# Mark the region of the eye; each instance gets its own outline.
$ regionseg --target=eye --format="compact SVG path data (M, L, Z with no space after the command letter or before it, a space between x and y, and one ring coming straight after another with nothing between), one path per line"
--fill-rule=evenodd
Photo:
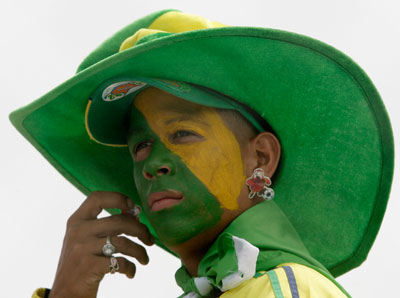
M170 136L170 141L173 143L184 143L197 142L202 140L204 138L203 137L196 133L192 131L186 130L179 130L175 132Z
M180 130L182 131L178 131L173 134L173 137L174 139L188 136L192 136L195 135L195 134L189 131Z
M149 140L142 142L141 142L137 144L134 147L134 151L133 149L134 154L138 154L139 151L148 147L152 145L152 141L147 141Z
M133 153L132 156L134 161L137 162L141 161L147 158L148 155L150 154L153 142L152 140L145 140L147 141L140 142L135 145L133 149Z

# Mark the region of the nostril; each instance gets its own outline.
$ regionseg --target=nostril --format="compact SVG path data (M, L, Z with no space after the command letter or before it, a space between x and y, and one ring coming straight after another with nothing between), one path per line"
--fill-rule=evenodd
M160 167L162 168L158 169L157 174L158 176L165 175L170 173L170 168L163 166L165 167Z
M153 177L154 176L149 173L145 171L143 171L143 175L146 179L151 180Z

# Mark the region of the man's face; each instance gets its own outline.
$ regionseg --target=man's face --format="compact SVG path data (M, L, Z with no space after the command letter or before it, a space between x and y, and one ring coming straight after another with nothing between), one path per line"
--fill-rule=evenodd
M128 141L129 147L134 163L134 180L146 215L162 242L167 245L175 245L180 244L220 223L223 213L238 209L237 199L242 189L245 179L240 147L234 135L227 127L215 109L191 103L155 88L148 88L140 93L135 100L132 112L130 132Z

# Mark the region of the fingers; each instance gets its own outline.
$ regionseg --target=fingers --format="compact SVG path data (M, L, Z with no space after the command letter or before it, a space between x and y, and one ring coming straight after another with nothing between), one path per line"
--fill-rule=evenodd
M144 243L148 245L154 245L154 240L147 227L147 226L139 222L135 217L128 215L114 215L111 216L95 220L88 221L83 227L82 225L80 232L89 234L94 235L98 237L115 236L123 233L132 236L137 237Z
M130 256L136 259L143 265L149 264L149 258L145 248L142 246L134 242L123 236L118 237L111 237L111 241L112 245L114 245L116 249L116 253L120 253L125 255ZM106 238L100 238L95 242L90 242L91 247L87 248L94 254L99 256L103 256L102 248L106 242Z
M93 192L76 212L71 216L67 226L66 243L71 243L72 246L76 245L84 250L89 252L94 255L99 255L99 250L101 250L105 243L105 238L119 235L124 234L137 237L145 244L150 245L154 244L154 239L150 233L146 225L142 224L136 217L128 213L124 214L114 215L108 217L97 219L97 215L102 208L119 208L123 210L131 210L134 204L121 193L120 192ZM142 264L148 264L148 256L144 248L125 237L113 237L114 241L118 244L118 252L134 257ZM93 213L89 208L93 208Z
M117 208L122 210L126 210L130 209L129 202L134 203L126 196L121 193L115 192L101 191L97 191L91 193L74 214L69 219L70 222L75 220L82 219L95 219L101 213L103 209L110 208Z
M125 258L121 257L113 257L117 260L117 264L118 270L114 270L117 272L121 274L125 274L128 278L132 278L135 276L136 270L136 266ZM97 257L96 264L99 268L99 271L103 274L105 274L110 273L111 257Z
M104 257L102 250L106 242L106 237L111 235L111 242L116 248L116 252L135 258L142 264L147 264L150 260L143 246L137 244L125 237L118 237L119 234L125 234L137 237L144 243L150 245L154 242L146 226L140 223L135 213L130 212L134 202L121 193L101 191L92 193L68 220L61 254L55 280L51 291L61 297L96 297L99 285L105 274L112 270L124 274L130 278L134 277L136 270L135 265L123 257ZM117 208L126 213L97 219L98 214L105 208ZM110 262L116 260L118 264Z

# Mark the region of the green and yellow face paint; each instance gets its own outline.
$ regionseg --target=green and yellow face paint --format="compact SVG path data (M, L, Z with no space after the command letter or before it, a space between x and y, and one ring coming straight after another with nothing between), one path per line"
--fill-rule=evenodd
M149 87L136 96L131 116L131 124L129 136L129 148L134 160L134 179L145 212L150 222L155 229L161 241L167 245L174 245L182 243L196 235L211 228L220 222L224 210L234 210L239 209L237 199L241 191L245 179L240 147L233 133L229 130L216 110L212 108L192 103L155 88Z

